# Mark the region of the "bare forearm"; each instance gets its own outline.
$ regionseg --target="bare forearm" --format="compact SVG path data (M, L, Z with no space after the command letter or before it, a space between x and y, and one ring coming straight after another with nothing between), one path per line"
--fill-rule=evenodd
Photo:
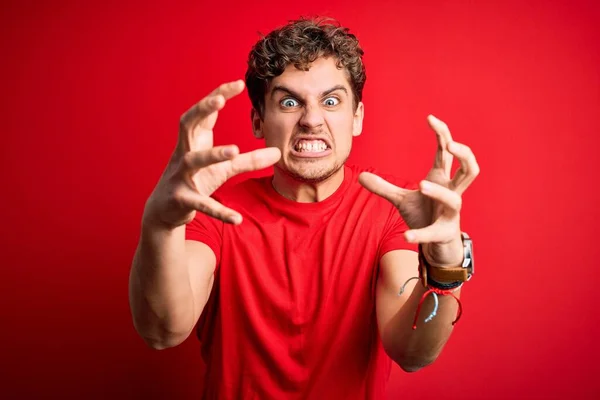
M129 292L130 306L132 311L135 328L148 344L156 348L169 347L185 339L194 325L194 302L185 255L185 227L181 226L173 229L144 223L140 239L132 265L130 277Z
M451 296L438 296L439 303L437 312L435 317L426 323L424 321L434 309L434 300L431 294L426 297L421 307L416 324L417 329L413 329L414 321L418 306L426 290L421 284L417 283L408 299L392 319L383 335L383 340L387 351L391 358L406 371L415 371L432 363L438 356L451 335L453 328L452 322L456 319L458 306L457 301ZM459 298L460 289L453 293Z

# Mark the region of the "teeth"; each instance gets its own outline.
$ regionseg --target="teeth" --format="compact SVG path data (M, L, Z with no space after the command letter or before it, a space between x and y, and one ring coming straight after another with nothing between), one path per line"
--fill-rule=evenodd
M327 145L323 142L319 140L310 141L302 140L301 142L296 145L296 150L302 152L302 151L311 152L321 152L326 150L327 149Z

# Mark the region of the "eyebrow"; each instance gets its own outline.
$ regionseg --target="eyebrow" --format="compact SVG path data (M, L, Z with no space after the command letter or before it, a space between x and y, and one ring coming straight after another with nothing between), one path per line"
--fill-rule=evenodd
M273 97L276 92L279 91L287 93L297 98L301 98L301 96L297 93L290 89L284 86L280 85L275 85L271 91L271 97ZM326 96L335 91L340 90L346 93L346 95L348 94L347 89L342 85L336 85L331 88L324 91L320 94L320 98Z

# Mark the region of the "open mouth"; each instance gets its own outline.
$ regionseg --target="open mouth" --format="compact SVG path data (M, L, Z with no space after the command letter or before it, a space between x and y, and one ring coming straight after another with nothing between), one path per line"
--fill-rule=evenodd
M312 139L308 140L304 139L300 139L293 147L293 152L295 156L302 157L319 157L327 155L331 152L331 148L328 143L323 140L319 139Z

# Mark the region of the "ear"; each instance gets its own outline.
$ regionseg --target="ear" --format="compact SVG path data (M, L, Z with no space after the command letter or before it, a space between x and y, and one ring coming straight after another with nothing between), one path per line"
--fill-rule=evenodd
M253 133L255 137L259 139L263 139L264 137L262 130L263 122L258 112L253 108L252 107L251 113L251 117Z
M354 114L353 125L353 136L355 137L360 135L362 131L363 120L364 116L364 106L363 102L359 102L359 103L356 110Z

